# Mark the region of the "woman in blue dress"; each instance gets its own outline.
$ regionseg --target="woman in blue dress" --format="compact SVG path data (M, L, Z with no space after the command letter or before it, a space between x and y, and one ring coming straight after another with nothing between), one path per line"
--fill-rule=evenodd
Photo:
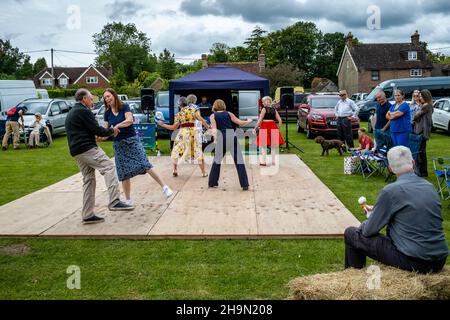
M134 119L131 110L127 104L122 103L114 89L106 89L103 95L106 110L104 117L104 124L105 128L116 127L120 130L119 136L115 137L113 145L115 154L115 161L118 178L122 183L123 189L126 199L126 203L133 204L131 197L131 179L137 175L148 174L163 188L163 193L168 197L172 196L173 192L164 182L160 176L154 171L153 166L149 161L144 149L137 135L133 126Z
M410 106L405 101L405 93L401 90L395 90L394 95L396 103L392 106L386 116L387 119L390 120L390 130L392 139L395 146L402 146L409 147L409 135L412 131L411 122Z

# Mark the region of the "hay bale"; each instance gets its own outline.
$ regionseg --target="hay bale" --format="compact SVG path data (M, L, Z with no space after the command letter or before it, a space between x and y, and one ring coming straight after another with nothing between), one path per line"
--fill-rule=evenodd
M380 265L381 275L378 282L379 286L373 286L374 275L372 269L364 269L362 270L350 269L340 272L303 277L297 278L289 283L290 293L290 299L297 300L446 300L450 299L450 268L446 267L443 271L437 274L422 275Z

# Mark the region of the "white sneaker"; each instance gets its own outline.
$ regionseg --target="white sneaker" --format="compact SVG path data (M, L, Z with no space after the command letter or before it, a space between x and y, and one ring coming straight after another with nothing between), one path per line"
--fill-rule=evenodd
M130 206L135 206L134 201L130 199L129 200L125 200L124 203Z
M163 192L167 198L169 198L173 195L173 191L167 186L163 187Z

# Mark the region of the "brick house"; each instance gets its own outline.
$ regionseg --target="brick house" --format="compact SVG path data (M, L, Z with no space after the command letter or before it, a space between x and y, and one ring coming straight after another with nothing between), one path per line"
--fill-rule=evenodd
M434 67L433 70L432 75L433 77L450 76L450 64L444 64L434 63L433 66Z
M54 83L55 88L66 88L71 85L77 85L88 88L105 88L109 86L111 75L112 77L112 72L105 68L97 68L91 64L89 67L76 68L64 67L54 67L54 75L51 74L51 68L47 68L38 73L34 78L36 88L51 88Z
M215 63L208 63L208 56L205 54L202 55L201 58L203 68L212 67L218 65L223 65L235 68L247 72L255 74L261 76L265 72L266 68L266 57L264 51L262 49L257 62L237 62Z
M339 81L339 87L348 91L350 95L357 92L370 92L381 82L392 79L406 78L431 77L433 69L433 64L427 57L426 53L420 45L420 34L416 31L411 37L411 43L391 43L369 44L353 44L353 36L350 32L346 39L346 44L338 70L337 74Z

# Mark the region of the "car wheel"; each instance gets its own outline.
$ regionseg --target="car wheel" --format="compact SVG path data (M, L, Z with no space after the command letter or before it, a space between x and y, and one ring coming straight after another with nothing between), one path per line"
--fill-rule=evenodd
M449 122L447 130L447 133L450 134L450 120Z
M314 134L310 131L310 129L308 122L306 125L306 135L308 139L312 139L314 138Z
M297 132L299 133L303 133L304 131L305 130L301 127L300 123L300 121L298 118L297 120Z

